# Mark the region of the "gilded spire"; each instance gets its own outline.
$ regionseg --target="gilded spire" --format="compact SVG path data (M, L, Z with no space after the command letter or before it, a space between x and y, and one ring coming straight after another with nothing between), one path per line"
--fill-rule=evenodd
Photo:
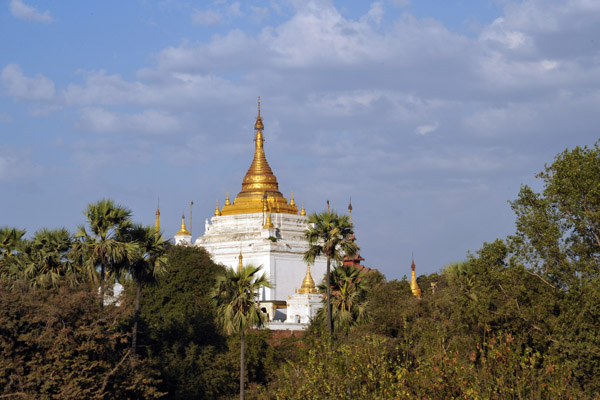
M243 267L243 258L242 253L240 248L240 252L238 260L238 272L242 271Z
M185 217L182 213L182 217L181 228L179 232L178 232L176 236L180 236L184 235L186 236L190 236L190 233L187 231L185 223Z
M258 98L258 113L254 128L256 130L263 130L264 128L260 112L260 108L261 102L260 95Z
M272 229L274 228L274 224L273 226L271 218L271 213L268 213L266 219L265 223L263 227L263 228L268 229Z
M190 201L190 236L192 233L192 213L193 203L194 205L193 201Z
M217 198L216 203L215 216L221 216L221 212L219 208L218 200Z
M351 196L350 198L349 204L348 206L348 210L350 223L354 224L353 223L352 216L352 212L353 208L351 202Z
M158 234L160 231L160 213L159 206L157 206L156 215L155 229Z
M291 191L291 193L289 205L291 206L295 206L295 203L293 191Z
M315 283L311 275L310 270L310 264L307 264L307 271L302 283L302 285L299 291L297 291L301 294L305 294L316 293L317 291L315 285Z
M225 205L230 206L228 205L232 205L231 204L229 197L229 192L226 192L226 196Z
M302 207L300 213L301 216L306 216L306 211L304 207L304 201L302 201Z
M415 266L414 259L412 260L411 269L411 278L410 287L412 292L415 297L420 298L421 296L421 290L418 285L415 272Z
M263 132L264 126L260 111L260 106L261 102L259 97L258 109L258 113L254 127L256 131L255 136L255 147L253 160L242 182L242 189L231 205L226 204L221 211L223 215L230 215L250 213L261 213L263 206L262 201L265 194L272 198L273 201L272 208L282 213L291 214L297 214L298 210L296 206L288 203L285 198L279 190L277 179L267 161L264 150L264 139Z

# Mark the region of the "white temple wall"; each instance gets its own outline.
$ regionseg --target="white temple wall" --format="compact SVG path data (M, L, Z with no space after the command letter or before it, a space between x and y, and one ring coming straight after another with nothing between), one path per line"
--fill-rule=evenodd
M240 251L243 257L243 265L263 266L263 270L269 280L273 284L273 288L265 288L260 296L260 301L279 300L286 300L294 295L296 289L300 288L306 272L306 264L303 260L304 253L309 248L303 233L308 225L306 217L282 214L272 214L275 229L262 229L263 218L262 214L244 214L225 216L213 217L204 235L196 240L195 245L205 247L211 254L215 262L234 268L238 267ZM326 270L326 260L321 257L311 267L312 274L317 284L322 280ZM274 241L269 237L278 239Z

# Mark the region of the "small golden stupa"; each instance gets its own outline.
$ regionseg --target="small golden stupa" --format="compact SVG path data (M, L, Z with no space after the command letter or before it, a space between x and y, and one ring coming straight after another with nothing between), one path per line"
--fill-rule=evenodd
M155 229L157 233L160 233L160 213L159 206L157 206L156 215Z
M190 236L190 233L187 231L185 223L185 217L186 216L182 215L182 219L180 231L176 234L176 236L180 236L184 235L186 236Z
M313 294L317 293L317 290L315 286L315 283L311 275L310 270L310 264L307 264L307 271L302 283L302 285L298 292L300 294Z
M414 259L412 260L411 269L411 277L410 288L412 292L415 297L420 298L421 296L421 290L418 285L415 272L415 266Z

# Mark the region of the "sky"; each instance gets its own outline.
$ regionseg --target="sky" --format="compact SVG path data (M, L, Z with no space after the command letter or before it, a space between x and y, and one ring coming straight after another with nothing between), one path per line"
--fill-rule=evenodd
M134 221L153 225L159 200L164 236L172 237L178 230L183 212L188 218L190 201L194 201L192 235L202 235L205 220L213 215L217 198L222 206L227 191L234 197L252 160L258 95L261 99L266 155L284 196L303 202L308 212L325 211L327 199L338 212L345 212L351 197L356 237L366 264L394 280L409 274L413 256L419 274L438 272L448 263L464 260L487 242L513 234L515 218L508 201L515 200L522 184L543 189L535 176L564 149L594 145L600 134L600 0L409 0L355 1L268 0L262 1L162 1L2 0L0 8L0 225L26 229L29 236L39 229L65 227L73 232L85 222L83 211L89 203L108 197L132 210Z

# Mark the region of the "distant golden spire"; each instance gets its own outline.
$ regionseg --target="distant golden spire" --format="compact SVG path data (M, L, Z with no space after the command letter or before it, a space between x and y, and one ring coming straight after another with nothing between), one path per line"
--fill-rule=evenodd
M157 206L156 215L155 229L157 233L158 235L160 231L160 213L159 206Z
M295 206L294 194L292 190L291 193L289 205L291 206Z
M217 198L216 203L215 216L221 216L221 212L219 208L218 200Z
M192 213L193 203L194 205L193 201L190 201L190 236L192 233L192 227L193 229L192 222Z
M226 198L225 205L227 206L231 205L231 203L229 197L229 192L226 192Z
M305 294L316 293L317 291L315 285L315 283L311 275L310 270L310 264L307 264L307 271L302 283L302 285L299 291L297 291L301 294Z
M181 228L179 232L178 232L176 236L187 235L185 236L190 236L190 233L187 231L185 223L185 217L182 213L182 217Z
M240 248L240 252L238 262L238 272L242 271L243 267L243 258L242 253Z
M348 205L349 219L352 224L353 224L352 216L352 212L353 208L351 202L351 198L350 196L349 207Z
M304 207L304 202L302 199L302 207L300 213L301 216L306 216L306 211Z
M260 95L258 98L258 113L254 128L256 130L263 130L264 128L260 112L260 108L261 102Z
M420 298L421 296L421 290L418 285L415 272L415 266L414 259L412 260L411 269L411 277L410 288L412 292L415 297Z

